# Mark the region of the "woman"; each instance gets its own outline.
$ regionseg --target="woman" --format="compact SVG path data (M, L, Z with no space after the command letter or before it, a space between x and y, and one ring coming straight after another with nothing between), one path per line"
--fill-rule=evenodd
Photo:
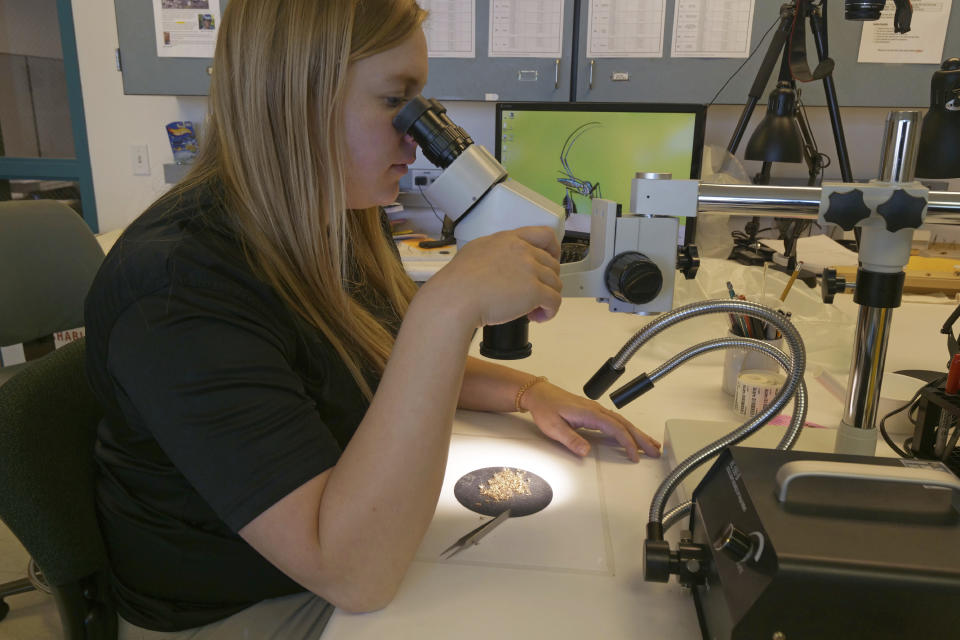
M87 301L88 374L106 412L96 445L99 465L98 509L111 560L122 638L316 637L335 605L351 612L383 608L394 595L433 515L440 490L455 410L529 411L540 430L582 456L590 447L574 427L598 428L617 439L631 458L658 454L659 444L610 411L522 372L466 357L475 328L527 315L538 322L553 317L561 303L556 240L547 228L526 228L474 240L418 291L405 275L383 230L379 207L396 199L399 178L415 156L415 143L390 125L397 112L426 82L427 58L421 11L412 0L231 0L223 16L215 59L204 148L188 178L131 224L104 263Z

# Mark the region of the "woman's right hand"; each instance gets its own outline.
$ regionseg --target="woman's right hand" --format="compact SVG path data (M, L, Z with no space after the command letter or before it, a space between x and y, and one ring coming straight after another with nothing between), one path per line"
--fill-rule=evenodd
M422 286L420 294L438 295L442 304L461 310L474 326L498 325L525 315L534 321L540 322L550 319L556 314L561 302L559 270L560 247L553 230L543 225L504 231L477 238L467 243L450 262Z

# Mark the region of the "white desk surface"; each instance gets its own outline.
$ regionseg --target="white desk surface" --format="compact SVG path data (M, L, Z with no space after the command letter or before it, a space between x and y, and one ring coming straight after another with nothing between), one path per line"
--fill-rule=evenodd
M700 637L691 596L673 580L668 584L645 583L642 578L642 553L650 498L667 471L667 456L630 463L622 452L597 442L587 460L580 460L539 435L527 417L458 411L448 474L435 518L395 600L382 611L357 616L336 611L323 637L335 639L512 638L655 638L659 640L693 640ZM558 317L547 323L530 326L534 355L511 365L541 376L576 392L596 369L650 318L611 313L591 299L565 299ZM476 467L528 465L554 485L555 501L541 513L506 521L475 547L443 562L436 553L482 520L453 501L447 489L473 461ZM720 387L722 354L717 352L692 361L661 381L655 389L621 411L633 423L662 441L667 419L726 421L733 428L741 424ZM940 304L908 303L894 312L886 371L907 368L944 370L948 354L939 328L956 303L944 301ZM723 316L695 320L670 329L634 356L622 381L649 370L683 347L720 335L726 330ZM809 421L832 427L839 423L842 407L812 376L808 365ZM856 310L850 295L838 296L834 310L824 309L839 345L852 344ZM819 350L811 343L807 348L812 365L824 365L843 381L847 375L843 347ZM797 292L797 307L816 299L818 290ZM712 295L711 274L701 273L696 282L708 282L708 295ZM728 269L725 265L710 263L705 268ZM828 335L815 328L810 333Z

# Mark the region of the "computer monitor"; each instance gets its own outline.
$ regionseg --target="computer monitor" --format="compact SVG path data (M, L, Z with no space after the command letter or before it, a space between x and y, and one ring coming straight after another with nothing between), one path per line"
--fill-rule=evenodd
M503 102L497 104L496 141L495 155L513 178L566 208L568 213L590 214L590 197L601 197L621 203L624 211L629 210L631 182L638 171L672 174L674 178L699 178L704 137L706 108L702 105L684 104ZM568 230L583 231L583 218L572 216L580 223L571 225L568 218Z

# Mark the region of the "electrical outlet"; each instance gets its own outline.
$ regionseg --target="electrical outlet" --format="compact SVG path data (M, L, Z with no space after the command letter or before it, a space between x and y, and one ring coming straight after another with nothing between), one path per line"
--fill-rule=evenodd
M147 176L151 175L148 151L148 145L132 145L130 148L130 156L131 168L133 175L138 175Z

